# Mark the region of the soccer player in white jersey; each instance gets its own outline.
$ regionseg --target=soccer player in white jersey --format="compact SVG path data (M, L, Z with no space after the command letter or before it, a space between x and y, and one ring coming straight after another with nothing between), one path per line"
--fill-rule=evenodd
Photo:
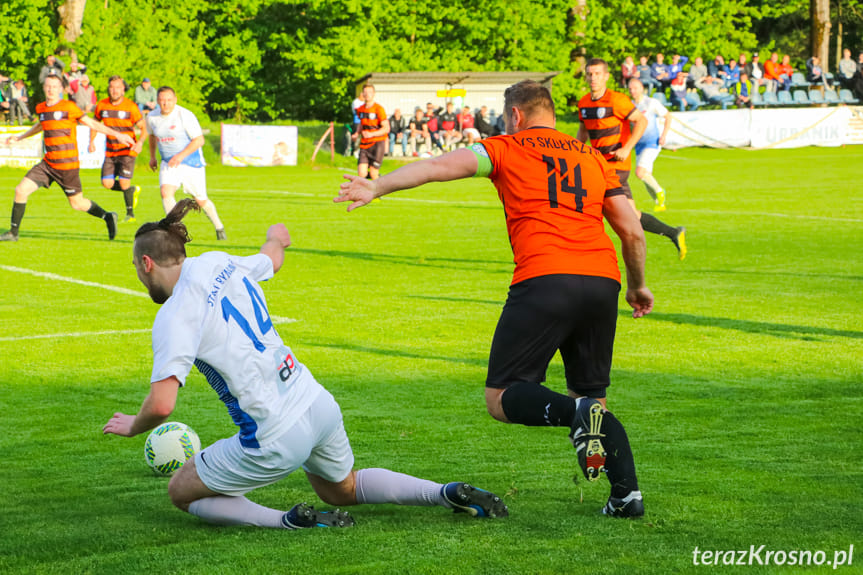
M216 230L217 240L226 240L226 233L215 206L207 195L204 157L201 149L205 142L200 124L192 112L178 105L176 95L172 87L164 86L157 91L158 107L147 115L147 128L150 135L150 168L155 171L158 165L156 154L157 145L162 160L159 172L160 188L165 214L171 211L176 203L175 192L181 185L186 193L194 197L198 204L213 224Z
M672 118L670 112L657 100L646 95L643 84L638 78L634 78L629 81L628 86L631 98L636 107L648 121L647 127L634 148L637 156L636 165L636 176L644 183L647 190L655 202L654 211L661 212L666 210L665 200L666 195L664 190L653 176L653 166L666 140L671 124ZM660 136L657 118L664 117L664 126Z
M162 305L154 322L152 340L154 359L150 391L136 416L116 412L102 429L104 433L132 437L158 426L172 414L178 395L193 365L205 375L240 431L207 447L183 465L172 478L167 489L174 505L211 523L281 528L353 525L353 519L345 511L319 511L303 503L286 512L257 505L244 496L251 490L277 482L302 466L314 490L325 503L338 506L377 503L446 507L478 517L506 517L509 511L499 496L460 482L441 484L383 469L353 470L354 458L343 424L339 405L284 343L274 329L259 282L269 279L280 269L291 237L282 223L271 226L259 254L242 258L218 251L187 258L184 245L190 240L181 218L197 205L190 199L181 200L159 223L146 223L136 232L133 261L140 281L146 286L153 301Z

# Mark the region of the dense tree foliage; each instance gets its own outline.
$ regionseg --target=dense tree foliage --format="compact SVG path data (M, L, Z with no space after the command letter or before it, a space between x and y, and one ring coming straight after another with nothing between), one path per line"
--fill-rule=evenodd
M562 72L555 82L555 101L563 109L585 91L579 68L584 57L604 57L616 66L626 54L654 56L658 51L710 57L717 53L735 57L739 52L779 50L791 54L798 66L809 55L808 0L653 0L647 3L636 0L466 0L460 3L410 0L371 2L356 0L222 0L218 2L193 2L116 0L87 2L82 36L70 47L59 36L58 0L8 0L0 6L0 32L6 40L0 71L35 82L46 54L58 49L73 50L87 66L93 82L101 92L109 75L122 74L132 86L148 75L156 85L173 85L184 104L215 117L267 122L283 119L344 119L356 80L369 72L518 70ZM863 0L831 0L835 31L841 27L843 46L863 50Z

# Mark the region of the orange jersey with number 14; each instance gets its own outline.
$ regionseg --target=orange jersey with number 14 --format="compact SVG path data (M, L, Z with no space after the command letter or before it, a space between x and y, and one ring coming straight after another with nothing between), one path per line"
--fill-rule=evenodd
M508 231L516 265L512 284L535 277L554 274L572 274L607 277L620 282L620 272L614 247L604 228L602 210L605 197L623 193L617 175L598 151L572 137L551 128L537 127L521 131L517 134L492 137L480 143L489 156L492 166L491 178L504 205Z

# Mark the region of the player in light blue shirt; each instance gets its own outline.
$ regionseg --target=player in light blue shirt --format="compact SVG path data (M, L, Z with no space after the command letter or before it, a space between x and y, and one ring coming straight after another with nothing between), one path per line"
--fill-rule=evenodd
M666 211L665 200L665 191L652 175L653 165L665 142L671 125L671 114L659 101L645 94L644 86L638 79L632 78L629 83L629 91L633 102L638 110L647 118L648 124L643 135L636 144L634 149L637 155L636 168L636 176L644 183L647 190L655 202L654 212ZM664 126L660 135L658 117L664 118Z

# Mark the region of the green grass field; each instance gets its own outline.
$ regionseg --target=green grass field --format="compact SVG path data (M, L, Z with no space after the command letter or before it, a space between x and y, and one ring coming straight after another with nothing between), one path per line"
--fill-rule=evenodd
M863 198L860 193L859 147L754 152L692 149L663 153L655 172L669 193L664 222L688 227L689 256L681 263L666 238L648 236L648 283L657 298L654 313L633 321L622 297L609 405L629 428L647 511L643 521L611 520L598 514L608 495L607 483L572 482L578 466L564 430L502 425L485 414L483 387L489 344L513 271L502 211L491 183L477 179L397 194L351 214L330 202L351 159L337 161L338 166L259 169L208 168L208 186L227 228L229 242L219 244L205 216L189 216L190 255L219 248L243 255L257 252L269 223L286 222L294 242L281 272L264 286L271 315L297 320L276 325L282 338L340 402L359 467L385 467L442 482L462 479L504 495L512 515L506 520L477 521L437 508L370 506L355 508L356 529L291 532L213 527L173 508L166 495L167 479L153 477L143 462L144 435L131 439L102 436L101 427L116 410L134 414L148 390L151 363L149 328L159 307L146 297L131 264L132 225L108 242L102 221L71 211L57 187L31 196L18 244L0 244L0 481L0 573L310 573L657 574L719 570L752 573L827 572L833 566L694 567L692 550L823 550L827 561L854 544L853 565L838 568L840 573L863 573L863 475L861 471L863 330L859 307L863 277ZM230 419L203 377L194 371L171 419L190 424L206 445L235 432ZM301 473L250 495L258 503L286 509L298 501L320 504ZM155 178L139 160L137 182L145 188L138 210L139 223L163 216ZM97 171L83 171L86 196L122 214L122 195L99 188ZM0 229L7 229L13 189L24 171L0 169ZM548 372L549 386L563 391L563 366L557 357ZM632 183L639 204L649 210L648 196L639 182ZM61 278L134 290L132 295Z

